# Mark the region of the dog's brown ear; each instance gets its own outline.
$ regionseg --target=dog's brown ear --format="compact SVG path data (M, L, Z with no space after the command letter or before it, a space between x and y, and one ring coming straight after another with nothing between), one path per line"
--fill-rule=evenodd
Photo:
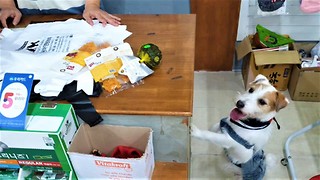
M277 112L282 109L286 107L289 103L289 101L282 93L278 92L276 92L276 110Z

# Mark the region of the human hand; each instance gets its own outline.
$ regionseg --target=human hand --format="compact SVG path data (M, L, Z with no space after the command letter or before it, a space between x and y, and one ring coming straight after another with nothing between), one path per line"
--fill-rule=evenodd
M117 26L121 24L121 19L118 17L110 14L105 11L102 10L98 7L86 7L83 13L83 16L86 21L91 25L93 25L93 19L95 19L100 20L98 21L102 23L103 27L104 26L108 23L114 26Z
M12 24L15 26L16 25L19 23L22 16L21 12L15 7L7 7L9 8L3 7L0 12L0 19L2 26L6 28L8 27L7 23L7 19L9 18L13 18Z

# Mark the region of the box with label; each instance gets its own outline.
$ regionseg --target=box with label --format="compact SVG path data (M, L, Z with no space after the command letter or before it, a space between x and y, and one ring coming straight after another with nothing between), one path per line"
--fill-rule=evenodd
M152 139L152 129L144 127L112 126L114 125L98 125L91 127L86 124L82 124L77 132L71 145L68 151L71 161L77 176L80 179L151 179L154 168L154 155ZM111 155L114 149L119 146L125 146L134 148L141 151L142 156L137 158L117 158ZM93 155L92 153L94 149L97 150L106 155L105 157Z
M293 44L289 44L287 50L283 50L283 48L279 46L278 50L267 48L266 50L260 49L255 49L252 44L253 38L252 34L243 40L236 48L238 60L243 59L242 68L242 73L244 84L246 89L251 81L252 82L256 76L256 75L261 74L265 75L269 80L270 83L278 90L283 91L287 89L293 65L296 64L300 64L299 54L294 48Z
M0 168L9 169L13 169L18 168L22 169L26 172L36 170L60 170L70 174L69 179L76 179L71 163L68 157L67 150L70 145L75 133L79 126L76 116L71 104L52 104L30 103L28 106L26 125L25 130L0 130Z
M288 87L288 90L292 100L301 101L307 101L320 102L320 67L314 67L302 68L301 65L294 65L293 68L290 80ZM310 54L311 49L317 44L315 43L307 42L305 43L295 43L295 47L298 51L299 50L303 49L306 54ZM312 59L311 56L310 59Z
M303 101L309 101L320 102L320 68L302 68L299 66L295 66L294 65L293 70L289 84L288 89L292 100Z

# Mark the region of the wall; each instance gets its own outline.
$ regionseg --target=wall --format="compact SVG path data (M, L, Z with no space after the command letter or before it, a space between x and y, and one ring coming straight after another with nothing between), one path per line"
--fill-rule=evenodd
M273 31L283 34L288 34L297 41L316 41L320 40L320 13L310 14L303 13L300 9L300 0L287 0L287 14L283 15L269 16L257 16L257 0L242 0L239 22L237 41L241 41L246 35L254 33L256 25L260 24ZM190 4L189 0L114 0L103 0L105 8L109 13L118 14L186 14L190 13Z
M282 34L289 34L294 40L299 41L320 41L320 13L308 14L305 13L300 10L300 0L287 0L287 14L283 15L265 16L257 16L257 0L242 0L240 14L238 32L237 41L241 41L246 35L251 34L256 32L255 28L258 23L269 29L275 32Z
M104 6L107 11L108 12L114 14L186 14L190 13L190 5L189 0L103 0Z

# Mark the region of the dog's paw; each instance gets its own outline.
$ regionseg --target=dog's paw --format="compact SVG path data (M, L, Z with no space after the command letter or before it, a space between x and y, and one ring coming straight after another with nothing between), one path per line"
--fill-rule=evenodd
M193 124L191 124L190 127L190 132L191 136L196 137L201 137L201 130Z

